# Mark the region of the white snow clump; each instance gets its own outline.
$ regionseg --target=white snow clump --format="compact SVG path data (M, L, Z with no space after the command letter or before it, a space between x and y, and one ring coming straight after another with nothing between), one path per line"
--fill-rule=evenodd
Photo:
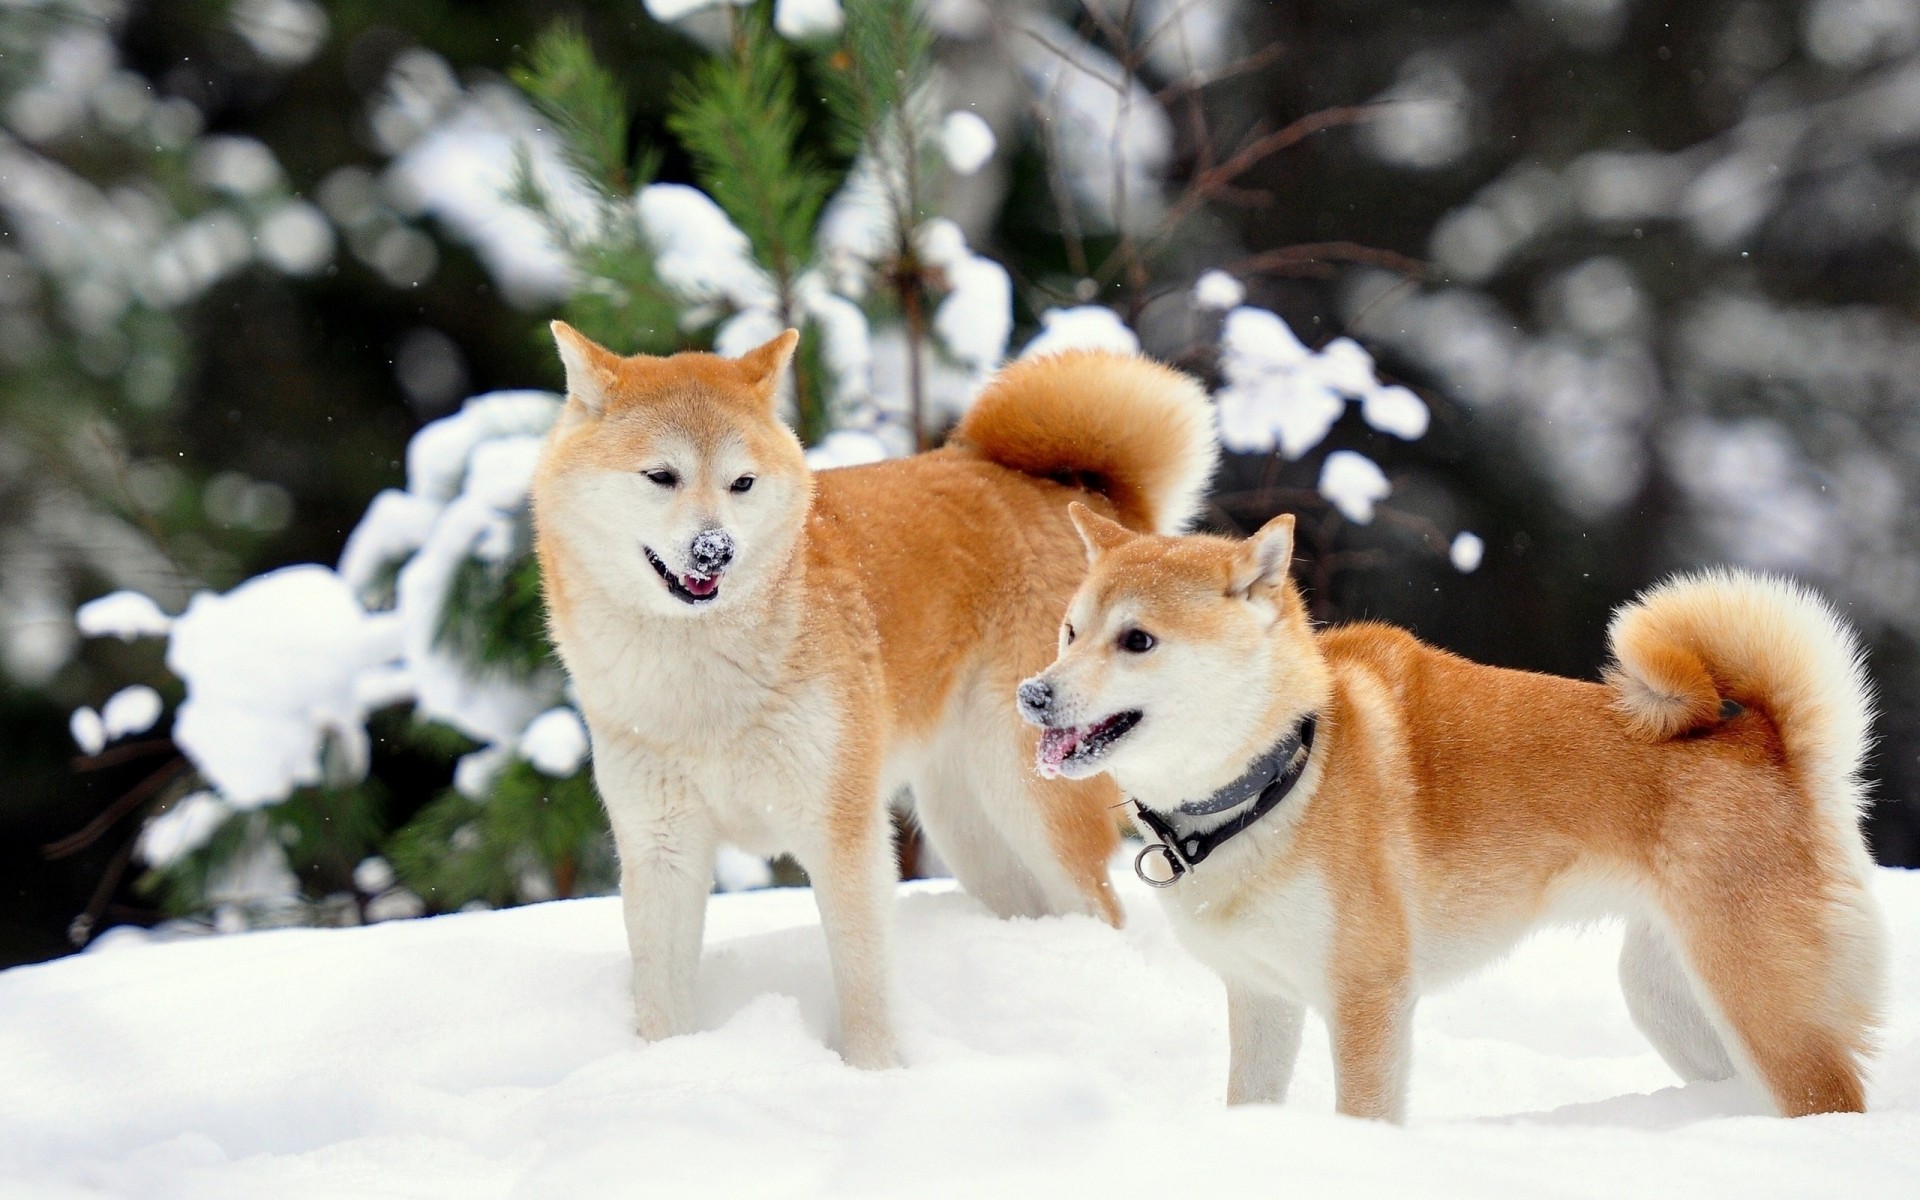
M949 112L940 127L940 144L947 164L957 175L970 176L976 173L991 159L997 144L992 128L976 113L965 109Z
M148 636L163 636L171 629L172 619L165 615L151 598L134 591L122 590L100 597L81 606L75 614L76 625L82 634L90 637L114 636L126 641Z
M1390 494L1391 486L1380 468L1366 456L1350 450L1337 450L1328 455L1324 463L1317 489L1348 519L1360 524L1368 524L1373 519L1375 504Z
M1407 440L1416 440L1426 433L1430 424L1430 414L1425 402L1407 388L1397 385L1372 389L1362 396L1362 418L1373 428Z
M97 755L104 749L107 740L104 723L99 713L90 706L83 706L72 711L69 722L69 732L77 747L87 756Z
M203 790L189 794L146 823L137 844L137 852L142 861L157 870L162 870L205 844L235 811L211 792Z
M364 894L375 895L392 887L395 881L395 873L388 860L378 855L363 859L354 869L352 877L355 888Z
M519 741L520 754L537 769L548 776L563 778L574 774L587 756L589 745L588 733L578 713L572 707L558 706L539 715L528 724Z
M770 864L766 860L748 853L730 844L722 843L717 850L714 872L716 886L722 893L754 890L770 886L773 880Z
M726 3L743 4L745 0L644 0L645 9L657 22L671 23L707 9L719 7Z
M948 292L934 314L934 332L947 352L977 375L984 376L1002 364L1012 331L1012 285L1007 271L997 262L971 252L959 226L943 217L924 223L916 233L916 246L923 259L943 273Z
M1277 315L1264 309L1241 307L1229 312L1222 331L1221 370L1226 382L1217 396L1221 438L1228 450L1261 454L1277 447L1289 459L1297 459L1324 439L1345 407L1344 398L1329 389L1315 369L1315 358Z
M818 445L806 451L806 461L809 468L816 471L878 462L888 457L888 450L884 442L872 433L856 430L837 430L828 434Z
M636 200L643 229L655 251L654 270L663 284L693 305L722 302L741 310L772 309L779 302L773 278L754 260L750 241L705 192L684 184L654 184L643 188Z
M597 219L591 195L565 161L558 141L514 88L486 84L460 96L453 109L405 148L386 171L386 186L403 210L430 213L473 247L509 300L519 307L536 307L566 296L575 286L571 267L542 222L512 199L514 175L522 155L530 162L534 178L551 200L554 211L583 235L591 232Z
M395 657L401 632L395 617L366 614L341 576L320 565L283 568L247 581L224 595L200 592L173 626L166 664L187 685L187 697L175 717L173 739L230 804L243 810L283 800L294 788L323 781L322 752L330 738L345 754L348 765L363 771L369 749L364 707L355 688L358 675Z
M1227 272L1215 269L1203 273L1196 281L1193 291L1193 302L1202 309L1224 311L1240 306L1245 297L1245 289L1239 280Z
M1362 418L1375 428L1410 441L1424 435L1430 420L1425 404L1407 388L1379 383L1370 354L1349 338L1336 338L1317 353L1307 349L1279 316L1263 308L1239 307L1228 313L1221 335L1221 369L1227 383L1218 394L1221 438L1229 450L1260 454L1278 448L1288 459L1297 459L1322 442L1345 410L1349 397L1361 401Z
M1483 560L1485 546L1483 540L1472 532L1462 531L1452 540L1449 550L1450 561L1457 571L1463 574L1471 573L1476 570Z
M784 37L793 40L807 40L830 36L839 32L844 23L844 17L839 0L777 0L774 18L775 29Z
M1093 349L1136 354L1140 348L1138 339L1113 310L1098 304L1062 309L1052 309L1041 314L1042 331L1029 342L1020 354L1022 360L1075 349Z
M145 685L132 685L117 692L102 706L101 713L105 737L112 740L147 732L158 720L163 710L162 698L154 689Z

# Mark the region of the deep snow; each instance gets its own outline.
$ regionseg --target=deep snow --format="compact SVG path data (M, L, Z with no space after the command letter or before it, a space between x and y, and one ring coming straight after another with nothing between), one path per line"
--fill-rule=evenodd
M1894 935L1893 1006L1868 1114L1779 1121L1740 1083L1680 1087L1631 1025L1612 979L1618 927L1543 933L1498 968L1421 1006L1410 1125L1405 1130L1333 1117L1325 1029L1313 1022L1286 1107L1225 1110L1224 999L1217 983L1178 949L1146 890L1125 880L1130 927L1117 933L1084 918L999 922L950 887L911 885L898 899L897 994L908 1068L871 1075L848 1069L821 1042L832 1018L823 944L807 891L718 895L710 909L698 1034L647 1047L626 1026L626 959L617 900L593 899L336 931L294 930L161 945L112 944L97 953L0 974L0 1195L240 1197L743 1196L1376 1196L1910 1197L1920 1176L1920 873L1881 872L1877 883Z

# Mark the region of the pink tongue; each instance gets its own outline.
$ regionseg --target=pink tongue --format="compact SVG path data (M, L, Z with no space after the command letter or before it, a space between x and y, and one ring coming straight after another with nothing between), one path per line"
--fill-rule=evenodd
M1043 731L1038 752L1040 762L1049 766L1058 766L1071 756L1080 741L1080 730L1076 728L1048 728Z
M705 578L693 575L686 575L681 577L680 582L681 587L690 594L697 596L705 596L713 593L718 588L719 578Z

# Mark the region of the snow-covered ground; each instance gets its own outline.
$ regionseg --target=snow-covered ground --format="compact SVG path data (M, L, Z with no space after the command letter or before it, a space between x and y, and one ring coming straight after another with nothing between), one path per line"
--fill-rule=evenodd
M1778 1121L1739 1083L1680 1087L1631 1025L1612 979L1618 928L1544 933L1496 970L1421 1006L1410 1124L1404 1129L1334 1118L1325 1029L1313 1023L1287 1107L1225 1110L1224 1000L1217 982L1180 952L1150 897L1128 878L1129 928L1117 933L1086 919L997 922L966 896L939 886L904 887L898 905L897 994L908 1068L870 1075L849 1069L821 1042L832 1021L824 946L807 891L716 896L710 911L699 1034L646 1047L627 1029L626 955L616 900L593 899L339 931L295 930L162 945L129 945L0 975L0 1196L401 1197L1197 1196L1400 1197L1911 1197L1920 1178L1920 873L1883 872L1878 881L1895 942L1892 1011L1867 1115Z

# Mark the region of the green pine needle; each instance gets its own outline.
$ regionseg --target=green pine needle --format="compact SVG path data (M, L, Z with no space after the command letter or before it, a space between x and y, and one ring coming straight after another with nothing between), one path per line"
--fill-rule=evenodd
M529 868L543 871L568 896L610 892L617 885L617 867L605 816L587 770L556 780L521 760L504 771L485 800L477 802L449 788L425 808L389 843L389 855L400 877L436 911L449 911L476 900L496 906L523 900L520 875Z
M769 267L784 287L810 259L815 221L837 181L801 143L806 119L796 100L795 76L782 41L771 32L764 11L743 15L732 53L703 63L677 89L667 125L692 155L701 185L749 238L757 258Z
M914 94L925 84L931 72L934 36L916 0L843 0L844 31L841 49L821 60L815 67L830 114L834 120L836 152L850 157L869 147L891 113L896 120Z
M593 194L598 214L590 229L581 229L576 217L564 212L536 174L524 148L517 154L507 195L539 220L578 276L579 286L561 309L566 319L588 337L622 352L666 353L681 348L677 305L659 281L653 266L654 253L640 227L632 195L655 176L659 155L648 146L628 152L632 129L627 97L610 72L599 64L585 35L571 22L557 21L544 32L511 77L548 120L570 168Z
M511 69L510 76L554 127L570 165L605 192L616 196L630 194L640 181L632 175L627 149L630 127L627 97L610 72L599 64L585 35L574 21L558 20L537 38L524 65Z
M554 664L547 633L544 602L537 560L526 554L509 564L493 564L469 557L456 569L447 591L436 633L436 646L484 670L498 671L514 679L527 680Z

